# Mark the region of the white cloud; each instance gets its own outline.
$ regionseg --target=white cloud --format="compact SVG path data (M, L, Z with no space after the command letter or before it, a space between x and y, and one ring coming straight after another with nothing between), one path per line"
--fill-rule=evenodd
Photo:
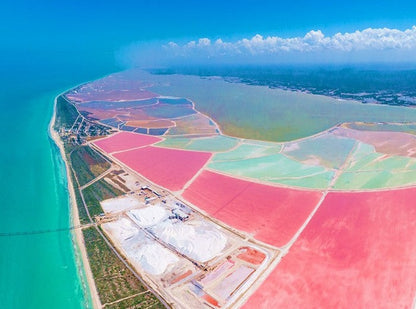
M144 67L183 64L187 65L194 64L252 64L311 63L396 62L416 62L416 25L409 29L403 30L384 28L370 28L349 33L339 33L329 36L325 35L321 30L311 30L303 36L294 37L264 36L257 34L252 37L233 40L226 40L222 38L212 39L205 37L186 42L137 42L123 48L118 52L117 56L120 63L125 66L140 66Z
M200 38L198 41L198 47L207 47L211 45L211 41L207 38Z
M411 28L403 31L395 29L383 28L374 29L370 28L360 31L356 31L352 33L337 33L332 36L325 36L321 30L311 30L302 37L283 38L276 36L270 36L264 37L258 33L251 38L243 38L239 40L228 42L218 38L212 45L210 38L202 38L197 41L191 41L181 45L171 42L163 47L173 52L177 55L191 55L195 53L205 53L210 56L233 55L270 55L294 52L300 52L304 53L320 51L335 51L340 52L382 50L395 49L412 50L416 50L416 25Z

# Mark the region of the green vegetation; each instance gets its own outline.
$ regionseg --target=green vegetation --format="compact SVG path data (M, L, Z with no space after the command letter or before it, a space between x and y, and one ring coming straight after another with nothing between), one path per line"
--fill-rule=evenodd
M85 224L90 223L90 221L85 208L80 194L78 185L77 184L74 176L72 171L71 169L71 173L72 181L74 189L76 202L78 211L79 219L81 224Z
M357 130L374 131L383 131L398 132L402 132L416 135L416 124L396 124L374 123L350 123L346 125L348 126L346 127Z
M63 96L59 96L56 100L57 100L56 105L56 118L54 126L54 128L57 132L62 127L68 129L72 126L79 114L76 108L66 100Z
M274 88L282 87L296 91L300 90L310 92L314 94L338 97L344 99L351 99L360 101L364 103L373 102L379 102L383 104L393 105L416 106L416 94L414 86L416 82L416 71L412 68L404 69L399 67L385 66L381 65L371 68L356 66L305 66L274 66L266 65L261 68L257 65L237 66L233 65L229 66L209 66L182 66L149 70L157 74L182 74L202 76L221 76L230 81L241 80L244 84L257 85L262 85Z
M96 177L92 174L100 174L108 168L110 164L97 154L88 146L74 146L70 149L75 149L70 156L67 147L65 147L66 154L68 160L72 166L70 173L74 189L78 212L80 223L83 224L90 223L90 221L83 203L79 190L77 178L81 186ZM96 185L98 191L94 194L90 194L91 189L86 191L89 193L88 198L85 196L88 209L92 217L101 213L102 211L99 201L106 198L102 196L112 196L121 194L119 190L106 183ZM88 156L90 161L83 161L82 156ZM68 143L64 143L65 146L69 145ZM88 163L92 163L91 168ZM101 163L94 164L99 161ZM75 178L74 172L77 174Z
M94 227L83 230L84 239L91 268L100 299L103 305L107 303L112 303L124 298L148 291L146 287L141 283L110 249L104 240ZM163 308L163 306L153 294L147 293L138 295L123 301L110 305L109 308L142 308L153 304L155 308Z
M124 309L126 308L131 309L154 308L156 309L161 308L165 308L154 296L154 295L149 292L146 292L146 293L129 298L121 301L114 304L108 305L107 304L105 308L114 309Z
M77 174L78 181L81 186L87 183L95 178L110 168L111 165L100 155L94 150L88 146L82 146L72 151L70 156L71 160L71 163Z
M107 183L104 179L100 179L83 190L83 193L85 201L91 216L93 217L104 212L101 207L99 202L103 200L115 197L125 193Z

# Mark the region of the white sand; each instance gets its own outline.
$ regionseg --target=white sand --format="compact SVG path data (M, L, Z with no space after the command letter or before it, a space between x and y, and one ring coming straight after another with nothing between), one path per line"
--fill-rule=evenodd
M179 261L178 257L172 252L153 240L148 239L144 232L137 228L132 221L126 218L122 218L119 220L103 224L103 228L110 233L113 238L119 243L126 257L145 272L154 275L159 275L165 272L169 267L171 265Z
M56 114L57 96L54 100L54 109L52 118L49 124L49 132L51 137L59 148L61 157L65 163L67 184L70 198L71 214L71 223L74 225L80 225L77 203L75 196L75 192L68 161L65 153L63 141L61 139L58 133L54 129L56 118ZM78 249L81 254L82 261L82 265L76 265L85 269L85 273L88 283L89 289L91 293L92 303L94 308L101 308L102 306L98 294L94 278L91 269L84 241L84 237L81 228L73 230L75 237L76 244Z
M100 201L101 206L106 213L115 213L125 211L132 208L140 206L141 204L139 200L133 196L121 196L123 197L107 199L101 202Z
M164 221L151 229L161 240L175 247L178 251L199 262L205 262L210 260L219 254L224 248L227 241L225 235L219 231L216 227L210 224L207 224L201 221L185 222Z
M159 205L154 206L149 206L144 208L138 209L134 209L128 212L128 216L137 224L141 227L145 228L159 223L168 218L172 214L168 209L164 207Z

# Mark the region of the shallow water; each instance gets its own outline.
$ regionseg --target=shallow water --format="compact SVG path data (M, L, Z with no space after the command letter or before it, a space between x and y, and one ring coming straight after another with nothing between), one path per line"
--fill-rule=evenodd
M0 102L2 110L0 114L2 152L0 152L0 233L24 232L38 230L62 228L70 226L70 217L66 177L63 163L60 158L58 149L48 135L48 126L53 110L53 99L60 92L85 80L98 77L104 73L102 69L93 68L89 71L77 72L71 68L71 62L64 67L59 67L46 63L20 63L15 66L2 67ZM16 236L0 236L0 308L80 308L91 307L90 297L81 268L77 266L76 251L71 233L67 231L34 235Z
M272 89L262 86L253 86L240 83L232 83L216 78L207 79L196 76L170 75L151 75L141 72L132 70L131 75L135 74L140 78L151 80L154 84L149 90L164 95L169 95L188 98L195 102L197 109L211 117L220 125L223 132L229 135L246 138L275 141L289 141L310 136L328 129L340 123L356 121L369 122L413 122L416 118L416 109L399 106L391 106L371 104L364 104L354 101L340 101L330 97L299 92Z

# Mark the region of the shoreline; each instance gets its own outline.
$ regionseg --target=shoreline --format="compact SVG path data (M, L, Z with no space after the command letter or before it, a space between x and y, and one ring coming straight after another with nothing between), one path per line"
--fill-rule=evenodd
M59 136L53 127L55 123L56 117L56 108L57 98L59 95L55 97L54 102L53 114L51 120L49 124L49 132L51 137L54 142L59 148L61 157L64 162L66 171L66 175L68 187L70 208L70 221L74 225L80 225L80 223L77 205L73 183L69 168L69 164L67 161L63 144ZM93 277L87 254L83 236L81 229L73 229L72 232L73 238L79 250L81 257L83 269L87 280L89 290L93 308L102 308L101 304Z

